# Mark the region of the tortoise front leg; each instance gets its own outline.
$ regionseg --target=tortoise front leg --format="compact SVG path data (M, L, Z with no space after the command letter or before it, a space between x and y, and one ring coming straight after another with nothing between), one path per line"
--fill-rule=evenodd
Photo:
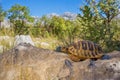
M79 62L80 60L80 58L74 55L70 54L69 53L69 57L72 61Z

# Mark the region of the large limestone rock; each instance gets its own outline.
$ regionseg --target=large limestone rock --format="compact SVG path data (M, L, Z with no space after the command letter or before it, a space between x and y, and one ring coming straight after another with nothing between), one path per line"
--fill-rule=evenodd
M95 61L94 65L89 66L89 60L87 60L79 62L75 62L71 61L67 55L62 53L60 53L53 51L45 49L37 48L29 44L25 44L21 43L12 49L0 55L0 80L120 80L120 52L115 51L115 52L110 53L111 59L109 60L99 60Z
M13 45L17 45L21 43L30 43L31 45L35 45L34 44L30 36L31 35L19 35L15 36L15 44Z

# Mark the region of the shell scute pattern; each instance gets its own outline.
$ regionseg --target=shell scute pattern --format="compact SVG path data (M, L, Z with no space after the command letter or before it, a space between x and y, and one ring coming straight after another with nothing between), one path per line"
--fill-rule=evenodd
M74 57L74 61L78 61L79 58L79 60L92 59L98 59L102 57L104 55L102 49L99 45L94 43L90 41L77 41L79 42L75 42L70 45L69 45L65 47L61 47L61 51L68 54L68 56L69 54L71 58Z

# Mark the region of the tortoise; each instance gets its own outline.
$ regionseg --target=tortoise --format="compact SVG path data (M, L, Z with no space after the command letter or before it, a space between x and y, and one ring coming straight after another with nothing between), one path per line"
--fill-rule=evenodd
M92 60L103 59L108 58L110 57L106 56L105 55L103 52L102 48L97 44L91 41L86 40L82 40L82 41L73 42L73 43L67 46L62 47L58 47L57 46L56 51L62 52L68 54L70 58L74 61L79 61L87 59L92 59L90 60L94 59Z

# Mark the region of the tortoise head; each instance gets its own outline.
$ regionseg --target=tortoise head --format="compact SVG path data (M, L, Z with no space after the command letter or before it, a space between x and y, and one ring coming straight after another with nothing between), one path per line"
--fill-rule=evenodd
M68 52L68 48L66 47L62 47L60 46L56 48L56 51L61 52L67 53Z

